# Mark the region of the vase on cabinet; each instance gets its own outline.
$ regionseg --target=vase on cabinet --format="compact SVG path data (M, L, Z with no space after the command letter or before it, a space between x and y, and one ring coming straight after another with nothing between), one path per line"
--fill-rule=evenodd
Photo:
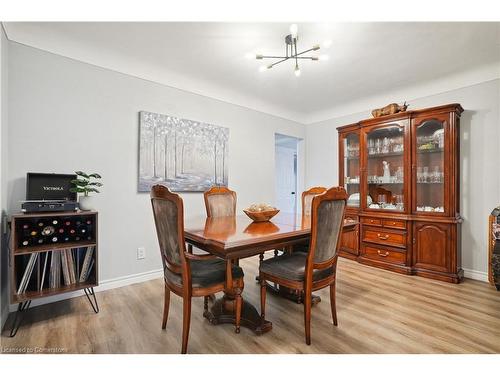
M93 197L89 196L85 196L83 195L79 197L79 206L80 210L85 211L90 211L94 209L93 205L94 201L93 202Z

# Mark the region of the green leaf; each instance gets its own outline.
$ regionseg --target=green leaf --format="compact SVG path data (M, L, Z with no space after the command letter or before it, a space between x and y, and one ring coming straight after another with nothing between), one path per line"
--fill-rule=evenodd
M76 179L78 180L72 180L71 183L75 184L73 185L81 186L85 186L89 185L89 180L80 180Z
M76 171L75 174L79 176L86 177L84 178L89 178L89 175L82 171Z
M99 187L103 186L103 184L99 182L91 182L87 184L90 186L95 186Z
M87 176L92 177L97 179L101 179L102 177L97 173L93 173Z
M100 193L100 191L94 188L88 188L86 189L89 193L90 192Z
M86 189L85 188L75 187L74 188L70 188L70 192L77 193L85 193L86 191Z

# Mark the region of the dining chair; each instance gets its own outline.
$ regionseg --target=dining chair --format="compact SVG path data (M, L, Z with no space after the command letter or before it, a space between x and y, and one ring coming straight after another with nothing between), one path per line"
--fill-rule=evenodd
M303 192L301 197L302 203L302 216L311 216L312 201L314 197L325 192L327 188L319 186L317 186L310 188L310 189Z
M232 191L226 187L222 186L212 186L210 189L204 192L204 199L207 216L208 217L235 216L236 212L236 192ZM189 243L187 247L189 253L193 253L193 246Z
M204 198L207 217L219 217L236 216L236 210L237 196L236 192L231 190L224 186L212 186L210 189L204 192ZM233 262L238 265L240 261L236 260ZM189 244L188 250L192 250ZM212 299L215 297L211 296L210 298Z
M294 252L263 261L259 268L259 277L261 288L261 317L265 319L266 281L274 282L288 288L303 291L304 297L304 317L306 344L310 346L311 340L310 324L311 316L312 292L326 287L330 287L330 298L333 323L337 327L337 320L335 294L336 270L341 232L347 196L345 189L341 187L332 187L322 194L314 197L311 203L311 240L308 253Z
M204 198L206 211L208 217L235 216L236 214L236 204L237 196L235 192L223 186L213 186L208 190L204 192Z
M306 217L311 216L312 201L315 196L322 194L327 190L327 187L317 186L309 189L303 192L301 197L302 205L302 221ZM290 251L298 251L307 252L309 249L309 240L307 243L294 245Z
M224 290L226 281L226 263L210 254L197 255L186 251L186 245L184 236L183 201L179 195L170 192L168 188L160 185L154 185L151 191L151 200L154 218L164 271L165 290L162 329L165 329L168 317L171 292L183 298L182 354L186 354L190 327L191 303L191 297L204 297L204 312L208 314L208 296ZM243 283L243 269L231 263L233 284L237 286ZM236 331L239 332L240 327L242 296L236 296L235 321Z

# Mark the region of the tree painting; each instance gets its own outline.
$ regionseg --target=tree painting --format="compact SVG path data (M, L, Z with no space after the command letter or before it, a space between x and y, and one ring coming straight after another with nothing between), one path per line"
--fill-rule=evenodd
M139 174L139 192L149 191L154 184L162 184L177 192L188 191L193 192L206 190L214 185L227 186L228 178L228 151L229 129L209 124L156 113L141 111L140 116Z

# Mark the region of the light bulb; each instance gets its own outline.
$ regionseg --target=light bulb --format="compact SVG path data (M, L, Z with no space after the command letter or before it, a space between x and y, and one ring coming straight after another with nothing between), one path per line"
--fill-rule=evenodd
M327 55L320 55L319 58L319 60L324 61L328 60L329 58L329 56Z
M320 49L320 45L316 44L317 45L313 45L312 50L314 50L315 51Z
M297 24L292 24L290 27L290 31L292 38L297 38L298 31L298 27Z
M297 66L296 65L294 72L295 76L298 77L301 75L301 71L299 67Z
M261 54L256 54L255 57L257 59L263 59L263 55Z
M331 46L332 42L331 40L327 40L323 42L322 45L325 48L327 48Z

